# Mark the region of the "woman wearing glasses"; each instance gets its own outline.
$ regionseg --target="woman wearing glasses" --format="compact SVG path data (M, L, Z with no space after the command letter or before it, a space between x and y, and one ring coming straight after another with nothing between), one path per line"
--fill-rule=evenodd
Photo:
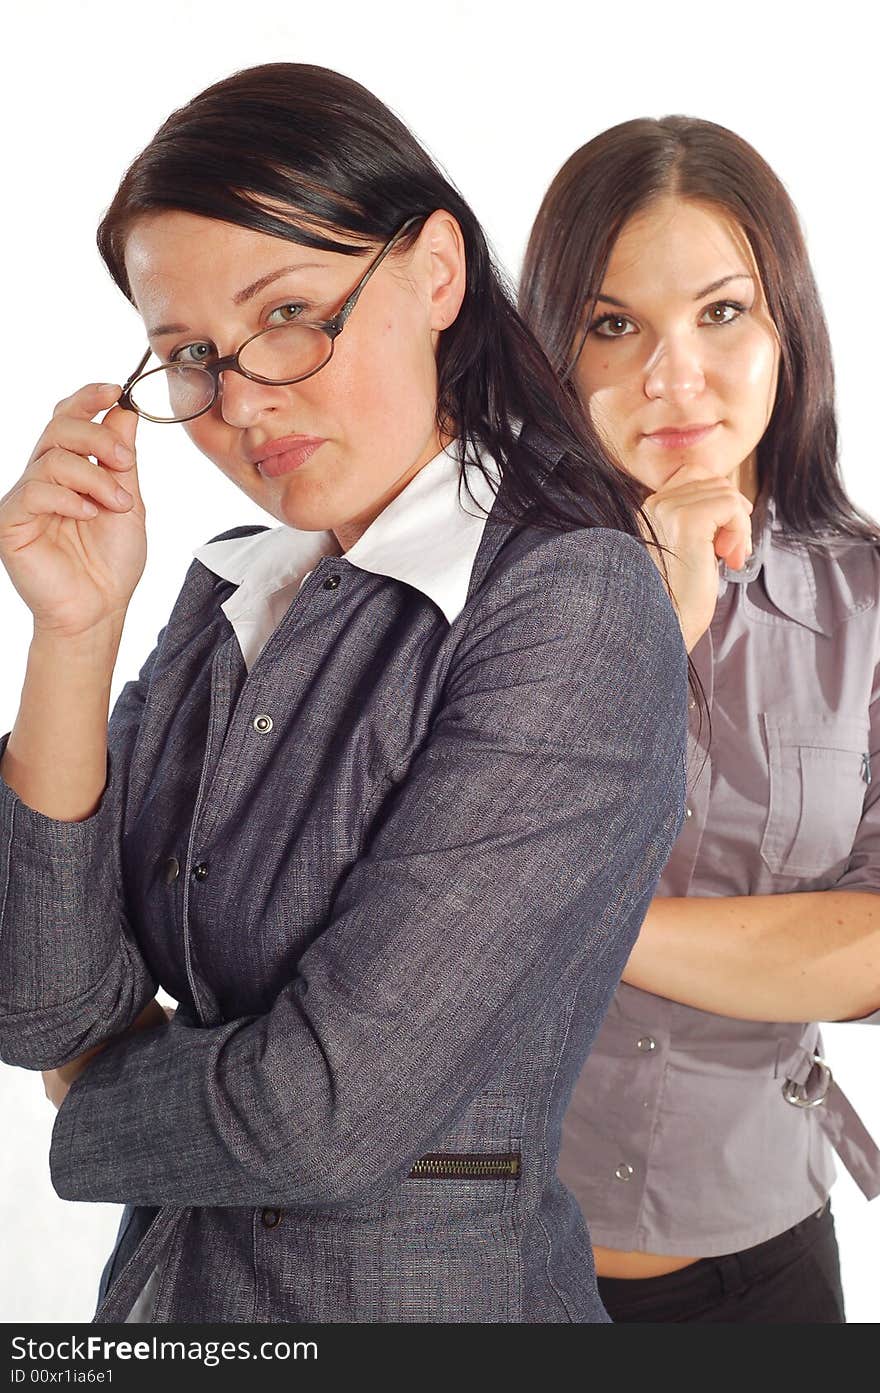
M474 215L396 118L359 85L323 69L278 64L234 75L173 114L126 174L100 229L99 245L114 278L143 316L152 353L123 388L89 386L62 402L0 510L0 552L36 623L20 714L2 752L2 1057L45 1072L58 1113L50 1156L61 1196L128 1204L97 1317L100 1321L604 1321L578 1205L555 1177L562 1112L682 819L687 663L673 609L640 534L635 507L503 292ZM144 514L133 456L138 415L183 423L194 444L280 525L237 529L200 548L158 644L107 720L108 689L126 608L144 565ZM151 1001L159 983L180 1003L169 1023Z
M594 1238L602 1298L615 1321L840 1322L843 1314L837 1251L829 1208L833 1145L869 1197L880 1193L880 1156L822 1059L816 1020L879 1018L880 781L870 778L880 722L876 667L880 650L878 533L849 502L839 477L828 337L795 211L779 180L752 148L728 130L702 120L633 120L604 133L575 153L551 184L531 235L522 290L524 312L629 479L638 480L658 537L665 545L670 586L708 711L692 700L687 816L617 994L576 1088L565 1125L560 1174L579 1197Z

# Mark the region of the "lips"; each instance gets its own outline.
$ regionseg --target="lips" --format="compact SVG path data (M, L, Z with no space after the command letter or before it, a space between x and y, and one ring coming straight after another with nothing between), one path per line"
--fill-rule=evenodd
M300 467L325 443L325 439L304 435L292 435L267 442L252 452L252 461L265 478L277 478Z
M662 448L673 449L680 449L689 447L697 444L704 440L716 427L718 423L714 422L684 426L670 427L654 432L645 434L645 438Z

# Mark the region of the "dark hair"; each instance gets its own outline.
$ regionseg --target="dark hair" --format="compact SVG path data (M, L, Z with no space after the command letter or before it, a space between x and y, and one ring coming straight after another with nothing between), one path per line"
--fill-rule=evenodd
M607 130L576 151L557 173L542 203L529 240L520 292L520 310L538 335L559 374L567 380L583 343L585 305L590 320L614 244L625 223L653 200L668 193L714 205L743 229L754 255L769 310L780 339L780 370L774 410L757 452L759 493L775 499L777 517L786 531L808 538L826 532L878 541L878 528L848 499L839 472L833 372L828 332L796 210L781 181L748 143L728 129L708 121L673 114L661 119L635 119Z
M349 77L312 65L274 63L243 70L215 84L172 113L125 174L98 231L98 247L116 283L131 298L124 262L125 241L133 222L143 215L169 209L188 211L312 247L359 257L390 238L410 217L420 219L400 245L411 246L427 216L441 208L453 215L461 226L466 252L467 289L456 321L441 333L438 348L438 426L457 435L462 463L484 447L503 469L502 501L513 518L560 529L602 524L638 536L639 489L621 489L619 477L580 409L570 400L531 331L525 326L493 261L483 232L469 206L405 126L379 99ZM515 448L520 424L538 429L554 452L563 451L548 487L546 466L537 467Z

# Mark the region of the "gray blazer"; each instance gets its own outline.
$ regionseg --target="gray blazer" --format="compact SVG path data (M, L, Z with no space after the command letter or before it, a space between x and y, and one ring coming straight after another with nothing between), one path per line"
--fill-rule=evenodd
M31 1070L55 1066L125 1029L160 984L181 1004L172 1023L111 1044L87 1067L58 1113L51 1151L52 1182L63 1198L128 1203L98 1321L123 1320L152 1272L156 1321L586 1322L607 1320L597 1294L588 1235L575 1200L555 1176L562 1115L683 817L687 664L677 622L654 564L636 539L607 529L552 531L503 522L497 505L482 535L465 608L452 625L420 591L328 556L316 565L249 674L221 605L235 587L193 562L167 625L137 680L126 685L111 716L108 784L99 810L83 823L55 823L0 788L0 1058Z

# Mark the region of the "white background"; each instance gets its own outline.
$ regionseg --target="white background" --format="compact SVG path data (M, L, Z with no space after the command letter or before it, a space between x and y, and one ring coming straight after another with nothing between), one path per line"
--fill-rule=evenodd
M6 14L2 106L4 199L2 302L3 453L0 457L0 494L16 479L56 400L89 380L122 381L143 352L143 328L105 273L94 246L94 228L124 168L172 108L230 71L264 61L308 61L336 68L366 84L403 117L469 198L511 276L517 274L532 219L551 176L571 151L602 129L629 117L684 112L727 124L753 143L783 178L801 211L832 332L838 378L845 479L857 503L880 515L876 438L878 338L874 281L876 274L877 75L874 48L860 27L867 10L855 0L828 5L746 0L728 7L678 0L603 5L446 0L442 5L335 0L325 4L215 0L34 3ZM115 1233L118 1209L61 1202L49 1187L47 1156L53 1114L38 1077L0 1065L0 1320L89 1320L99 1272ZM116 686L137 670L169 610L194 547L225 527L264 518L197 454L177 428L148 426L140 431L140 473L149 515L150 561L130 611ZM850 1320L880 1322L880 1292L875 1263L880 1240L880 1201L868 1207L845 1175L834 1193ZM880 1107L875 1082L880 1036L868 1027L837 1026L826 1033L837 1076L880 1137ZM0 582L4 664L0 670L0 731L14 720L29 635L28 617L2 572Z

